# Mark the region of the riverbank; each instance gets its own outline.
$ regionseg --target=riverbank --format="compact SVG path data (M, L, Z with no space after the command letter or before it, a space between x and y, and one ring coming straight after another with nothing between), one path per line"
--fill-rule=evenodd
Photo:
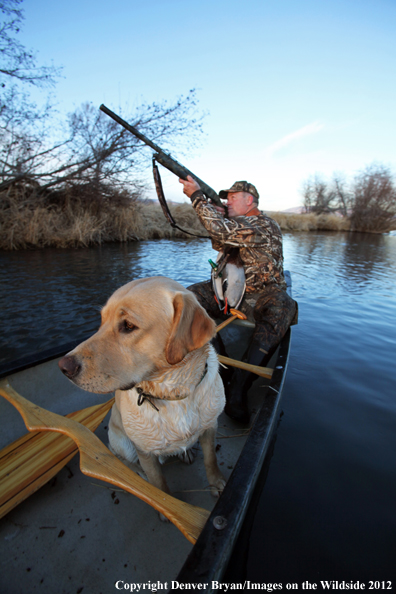
M188 238L186 234L170 225L166 219L159 204L155 202L135 200L124 203L108 201L101 203L99 209L97 203L85 204L80 200L67 201L60 207L55 204L38 204L9 201L0 211L0 250L12 250L51 247L61 248L78 247L85 247L111 242L121 242L157 239ZM283 231L314 231L318 230L347 231L350 226L349 220L333 215L293 214L272 211L269 215L277 221ZM170 204L170 209L178 226L195 235L208 236L192 208L188 203Z

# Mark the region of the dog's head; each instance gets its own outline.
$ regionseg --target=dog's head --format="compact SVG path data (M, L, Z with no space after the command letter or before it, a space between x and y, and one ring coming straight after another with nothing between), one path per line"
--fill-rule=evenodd
M179 363L190 352L203 346L214 336L215 324L200 305L194 295L177 282L164 277L151 277L130 282L116 291L110 298L101 313L102 322L98 331L90 338L78 346L59 361L59 366L63 373L77 385L88 391L103 393L111 392L117 389L129 389L141 381L149 379L153 373Z

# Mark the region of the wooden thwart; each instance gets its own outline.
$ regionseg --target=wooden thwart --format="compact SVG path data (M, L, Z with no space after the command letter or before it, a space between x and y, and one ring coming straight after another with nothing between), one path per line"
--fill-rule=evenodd
M29 431L53 431L61 433L70 438L76 443L80 451L80 470L87 475L108 482L129 492L146 502L167 517L184 535L188 540L194 544L211 513L206 510L180 501L158 489L146 481L126 466L115 456L108 449L88 428L72 419L58 415L31 403L16 392L10 385L7 380L0 380L0 393L20 412Z
M252 365L238 360L232 359L218 354L218 360L223 364L227 366L228 365L252 372L262 377L266 378L271 379L273 373L273 369L269 368Z
M216 327L216 332L218 332L225 327L230 323L235 320L238 319L246 320L248 318L247 317L244 313L239 311L239 310L234 309L230 309L231 316Z
M220 355L218 355L218 359L222 364L231 366L252 372L262 377L272 379L273 369L258 366L249 364L245 362L233 359ZM218 332L225 327L230 323L236 319L246 319L246 315L239 311L240 310L230 309L232 316L231 316L216 327L216 332Z

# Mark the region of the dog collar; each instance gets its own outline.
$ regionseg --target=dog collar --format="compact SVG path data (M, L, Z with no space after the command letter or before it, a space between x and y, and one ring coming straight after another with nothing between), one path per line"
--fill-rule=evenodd
M138 393L137 405L140 406L147 400L152 407L159 412L159 410L156 406L152 401L151 398L155 398L153 395L145 393L142 388L138 387L136 389Z
M162 399L149 393L143 391L142 387L135 387L138 394L137 405L140 406L146 401L158 412L160 411L151 399L162 400ZM203 373L196 387L197 388L201 383L205 377L208 371L208 365L207 361L206 361ZM184 399L183 397L179 399Z

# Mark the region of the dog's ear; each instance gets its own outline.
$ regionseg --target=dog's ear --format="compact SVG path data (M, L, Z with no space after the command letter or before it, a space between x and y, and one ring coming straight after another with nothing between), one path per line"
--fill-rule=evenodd
M183 293L177 293L173 300L174 314L173 323L165 351L165 355L168 362L173 365L181 361L187 353L201 347L208 342L215 335L215 324L203 308L198 302L193 294Z

